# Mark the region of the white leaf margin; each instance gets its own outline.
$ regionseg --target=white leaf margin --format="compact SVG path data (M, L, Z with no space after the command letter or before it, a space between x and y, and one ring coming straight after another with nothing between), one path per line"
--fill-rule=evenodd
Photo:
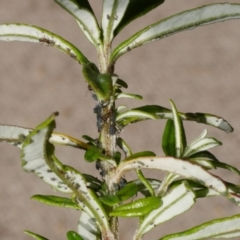
M88 10L84 8L79 8L74 2L67 0L54 0L65 9L71 14L72 14L77 21L80 27L85 35L95 47L99 47L102 43L101 38L101 32L96 19L94 15Z
M161 39L181 31L188 30L192 29L196 27L223 21L229 20L236 19L240 18L240 4L219 3L207 5L193 9L188 10L159 21L155 23L148 26L142 30L138 32L115 48L113 52L110 60L114 63L120 56L129 51L144 44L157 40Z
M92 217L87 214L87 213L83 211L81 214L80 218L78 222L78 234L79 234L86 240L97 240L99 239L100 231L96 223Z
M110 42L112 41L113 37L113 33L115 29L121 21L123 17L129 3L129 0L104 0L103 4L102 19L102 26L104 37L104 39L106 39Z
M162 199L162 204L158 209L154 210L143 219L139 228L136 233L136 236L141 236L152 229L153 228L163 222L165 222L178 215L186 211L192 207L194 205L195 201L195 195L193 191L188 187L187 187L186 183L182 183L171 191L169 194L165 195ZM138 238L136 237L136 239L140 239Z
M28 135L30 133L34 130L30 128L26 128L12 125L0 125L0 142L6 142L18 147L21 148L24 141ZM62 145L69 146L82 149L86 149L90 146L84 142L81 141L68 135L61 133L53 132L49 140L49 142L55 145Z
M128 162L123 162L118 166L114 175L109 182L112 187L120 181L121 177L127 172L134 169L155 169L165 171L191 179L193 179L201 183L207 187L221 193L221 195L227 195L227 188L222 180L214 175L205 170L201 167L184 160L171 157L142 157L134 159L126 161Z
M235 237L240 236L240 215L235 215L235 216L213 220L200 225L186 231L179 233L169 235L162 238L159 240L195 240L199 239L220 238L231 238Z
M0 27L0 40L7 41L24 41L29 42L40 43L45 44L49 46L55 47L64 52L74 59L78 61L81 64L85 64L89 62L82 52L72 44L63 38L47 30L33 25L15 23L11 23L9 24L1 24Z

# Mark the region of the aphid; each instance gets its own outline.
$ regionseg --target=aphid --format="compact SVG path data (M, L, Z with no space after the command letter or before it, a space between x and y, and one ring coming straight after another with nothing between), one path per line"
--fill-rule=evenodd
M39 37L39 42L42 43L44 43L48 45L49 46L54 46L55 45L55 41L47 38L45 37L41 37L40 39Z

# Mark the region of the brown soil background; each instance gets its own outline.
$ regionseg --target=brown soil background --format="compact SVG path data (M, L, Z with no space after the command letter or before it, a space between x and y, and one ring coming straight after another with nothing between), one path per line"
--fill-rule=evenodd
M146 45L127 54L120 59L116 66L116 73L129 84L129 92L137 93L145 96L142 101L130 100L128 106L133 107L149 104L158 104L169 108L169 99L173 99L181 112L207 112L222 116L230 122L236 130L232 133L228 134L216 129L196 123L186 123L188 140L190 141L199 134L205 128L209 129L209 136L213 136L223 142L223 146L213 151L220 160L225 161L239 168L240 142L239 107L240 99L239 68L240 52L240 20L211 25L180 33L156 42ZM94 116L92 110L95 104L92 100L86 84L81 74L81 67L70 58L53 48L39 44L12 42L0 42L0 123L29 127L33 127L37 125L54 111L59 111L60 115L57 119L57 131L65 133L80 138L84 133L93 137L97 135ZM1 157L0 174L0 239L8 240L15 239L32 239L21 232L25 229L33 231L53 240L66 240L65 233L69 230L76 230L79 212L72 210L46 206L29 199L33 194L54 194L50 188L42 182L35 175L24 173L20 167L19 150L3 142L0 146ZM91 44L87 42L73 18L52 1L23 0L19 1L1 0L0 17L0 23L16 22L29 23L43 27L60 35L72 42L92 61L96 61L95 51ZM226 199L220 198L199 199L195 207L183 215L163 224L145 237L145 239L157 239L165 234L183 230L207 220L239 213L239 208L235 206ZM122 135L132 147L134 152L145 150L155 151L158 155L162 155L160 141L165 121L151 121L128 126ZM187 0L175 1L168 0L163 5L144 18L138 19L135 23L124 29L115 42L114 46L145 26L165 17L184 10L206 4L231 1L213 1L207 0L191 1ZM76 149L57 147L57 155L64 163L71 164L83 172L98 174L92 165L84 162L82 152ZM120 224L122 240L131 239L137 222L125 218ZM226 179L238 183L240 182L240 177L222 170L218 172ZM96 13L100 15L102 1L96 1L92 0ZM154 171L148 172L151 176L162 177L162 173ZM128 175L131 179L135 175Z

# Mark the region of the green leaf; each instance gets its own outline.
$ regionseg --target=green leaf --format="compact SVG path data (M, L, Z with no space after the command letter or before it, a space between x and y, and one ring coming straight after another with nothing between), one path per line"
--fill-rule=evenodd
M158 208L149 213L142 221L140 226L135 235L135 239L141 239L141 235L142 236L156 226L171 219L180 214L181 214L189 209L194 205L195 201L195 197L194 192L190 189L186 183L182 183L182 184L178 186L165 196L162 199L163 204Z
M213 220L202 224L192 228L183 232L172 234L159 239L160 240L192 240L216 238L231 238L240 236L240 215L235 215L231 217L230 217Z
M179 116L177 109L173 101L171 100L170 99L170 103L172 107L173 117L175 133L175 142L176 156L177 158L181 158L186 147L186 140L185 131L183 125L182 120Z
M48 239L42 236L37 234L30 231L25 230L24 233L28 235L33 237L34 238L38 240L48 240Z
M98 25L96 18L92 9L88 1L89 0L56 0L54 1L58 4L71 14L77 21L84 34L95 47L99 47L102 43L101 38L101 32Z
M162 138L162 148L166 156L171 156L175 157L176 155L176 151L175 144L176 146L175 139L175 134L174 121L172 119L168 119L165 126L164 132Z
M48 195L42 195L38 194L31 197L31 199L36 200L45 204L51 205L53 206L57 206L69 208L80 209L80 207L72 201L72 199L67 198L63 197Z
M118 165L120 163L121 159L121 153L117 151L115 152L113 157L115 161L117 164Z
M139 179L136 179L136 180L129 182L131 183L135 183L137 185L138 189L138 191L142 193L145 196L151 196L148 189L144 183ZM151 186L151 187L153 190L157 190L160 186L162 182L161 181L156 179L146 178L146 179Z
M49 31L39 27L31 25L13 23L15 24L4 24L0 25L0 40L7 41L22 41L40 43L45 44L49 46L55 47L64 52L77 61L81 64L86 64L89 62L87 58L83 55L81 51L72 44L63 38Z
M136 183L132 182L128 183L116 193L116 197L117 195L118 197L121 201L125 201L133 197L137 194L138 191L138 187Z
M95 146L90 146L85 153L84 158L87 162L92 162L98 160L102 155L102 150L99 148Z
M84 240L79 234L74 231L68 231L66 235L67 235L67 239L70 240Z
M136 172L139 179L144 184L150 195L151 196L155 197L155 193L154 190L151 185L145 177L141 170L137 169L136 168Z
M148 197L141 199L133 201L133 202L126 204L120 206L115 208L109 215L112 216L131 217L134 217L139 216L137 217L143 216L160 207L162 203L161 199L157 197Z
M118 85L124 88L128 88L128 86L126 82L121 79L118 78L116 82Z
M118 138L117 141L117 146L121 149L122 149L125 154L126 157L130 157L128 156L132 155L132 152L130 148L126 142L121 138Z
M93 145L95 145L96 140L87 135L84 135L81 137Z
M111 56L111 60L112 64L115 63L118 58L125 53L133 49L143 45L147 43L155 41L185 30L193 29L194 28L200 26L232 19L236 19L240 18L240 4L219 3L215 4L207 5L193 9L188 10L169 17L159 21L146 27L140 31L136 33L131 37L120 44L114 50Z
M116 205L121 202L121 201L118 196L114 195L105 195L107 196L103 196L99 198L100 201L106 205L112 207Z
M173 115L171 110L157 105L147 105L141 107L135 108L118 114L116 118L119 128L123 128L128 125L132 123L134 123L146 120L171 119L173 119ZM182 120L186 120L193 121L200 123L203 123L220 129L226 132L231 132L234 130L231 126L227 121L222 118L215 115L204 113L186 113L178 112L178 113Z
M87 183L87 187L94 191L94 192L98 192L101 188L101 184L102 182L98 179L97 178L92 176L88 174L82 174Z
M141 152L135 153L128 157L123 160L125 163L125 161L129 161L129 160L141 157L146 157L155 156L157 155L153 152L149 151L143 151Z
M120 23L117 27L114 32L114 36L115 36L127 25L135 19L144 15L149 12L163 3L164 3L164 0L147 0L149 1L143 0L130 0L126 11Z
M117 192L116 191L116 195L109 195L103 196L99 198L101 202L103 202L105 205L113 207L114 206L133 197L137 194L138 190L138 188L137 184L133 183L128 183L121 189Z
M88 64L83 65L83 74L86 80L96 95L99 101L108 101L111 95L113 88L112 82L112 78L110 74L100 74L97 68L93 63L90 63Z
M105 42L110 43L112 40L114 36L113 33L115 29L118 25L122 19L124 15L126 10L129 3L129 0L104 0L103 3L102 20L102 24L103 34Z

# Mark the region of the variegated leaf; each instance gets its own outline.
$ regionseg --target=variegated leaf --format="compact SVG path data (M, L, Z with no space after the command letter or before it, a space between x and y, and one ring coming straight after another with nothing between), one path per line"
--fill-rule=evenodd
M129 3L129 0L104 0L103 3L102 22L102 26L104 38L106 40L109 42L111 42L113 38L113 33L115 29L118 25L122 19Z
M188 10L169 17L159 21L146 27L138 32L115 48L111 56L111 60L114 64L118 58L125 53L135 48L147 43L164 38L173 34L177 33L181 31L192 29L196 27L218 22L240 18L240 4L220 3L215 4L207 5L193 9Z
M235 216L219 219L210 221L197 226L190 229L186 231L179 233L172 234L159 239L160 240L191 240L219 238L232 238L239 237L240 235L240 215L235 215Z
M198 152L204 151L217 146L222 145L222 143L213 138L207 137L205 137L196 142L194 140L194 143L187 146L183 154L183 157L186 158L187 158L194 154Z
M63 38L45 29L36 26L24 24L20 24L14 23L12 24L4 24L0 25L0 40L7 41L22 41L40 43L45 44L49 46L55 47L64 52L77 61L81 64L86 64L89 62L88 60L79 49L69 42Z
M57 3L71 14L77 21L80 27L85 35L95 47L98 47L102 45L101 36L101 32L97 22L96 18L90 5L87 0L81 1L71 0L55 0L56 4Z
M29 133L30 133L34 130L33 129L10 125L0 125L0 141L7 142L11 144L20 148L22 148L22 145ZM53 132L49 140L51 144L58 145L62 145L69 146L86 150L91 146L87 144L86 143L79 140L68 135L61 133L59 133Z
M83 211L81 214L80 218L78 222L78 232L84 239L85 240L99 240L101 235L100 230L94 218L89 216L88 214Z
M111 231L109 226L108 217L99 200L95 193L90 189L89 190L88 185L83 175L75 169L69 166L63 165L54 155L54 147L49 141L55 125L54 114L45 121L37 127L29 134L24 142L22 149L22 161L23 169L28 172L34 172L37 174L43 175L43 179L45 179L45 175L50 171L45 169L50 169L55 176L49 184L53 185L56 182L62 181L75 195L75 202L90 216L95 219L98 225L103 236L112 239L113 235ZM59 188L58 184L56 187Z
M223 195L227 195L227 189L225 185L221 179L213 175L199 166L191 163L187 161L170 157L141 157L136 159L130 160L126 162L122 162L117 168L115 174L110 181L112 186L120 181L121 177L127 172L131 170L140 169L155 169L165 171L191 179L201 183L211 189L213 189Z
M186 211L192 207L195 202L195 195L193 191L185 184L187 183L182 183L182 184L173 189L172 191L162 198L162 204L158 209L154 210L147 215L143 220L140 225L140 226L135 235L134 239L138 239L142 236L147 232L161 223L165 222L178 215Z
M129 124L138 122L151 119L151 120L164 119L173 119L173 115L171 110L157 105L147 105L140 107L136 108L119 113L116 118L119 128L123 128ZM232 126L224 119L218 116L206 113L186 113L178 112L178 113L182 120L194 121L200 123L206 124L220 129L226 132L232 132L233 130Z

